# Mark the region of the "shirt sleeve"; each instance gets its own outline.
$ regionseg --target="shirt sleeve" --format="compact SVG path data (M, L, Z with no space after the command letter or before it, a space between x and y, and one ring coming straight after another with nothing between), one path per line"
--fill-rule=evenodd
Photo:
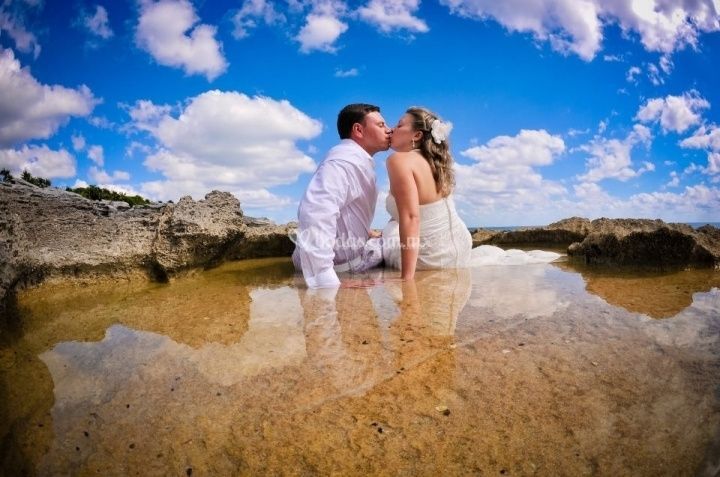
M337 231L337 224L341 209L347 201L349 186L349 181L347 173L341 166L334 161L326 161L320 167L311 180L304 197L301 201L298 211L298 217L299 227L297 241L297 250L303 274L309 288L326 288L337 287L341 284L333 267L335 253L334 248Z

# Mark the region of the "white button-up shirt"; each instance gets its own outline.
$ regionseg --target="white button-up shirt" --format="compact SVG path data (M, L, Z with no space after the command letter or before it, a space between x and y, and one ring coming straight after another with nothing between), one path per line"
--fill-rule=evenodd
M298 220L299 224L294 261L301 268L307 285L311 288L337 287L340 282L333 266L350 263L349 270L355 269L355 265L362 257L363 249L368 238L378 196L373 158L352 139L346 139L331 149L312 177L298 210Z

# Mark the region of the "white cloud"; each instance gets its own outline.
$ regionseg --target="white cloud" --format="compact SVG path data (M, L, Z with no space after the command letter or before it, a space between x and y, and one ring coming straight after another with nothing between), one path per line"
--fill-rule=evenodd
M603 38L602 27L615 23L629 36L636 33L647 51L671 53L689 46L696 47L699 34L703 32L712 32L720 30L717 12L718 7L709 1L665 0L579 0L575 1L561 0L508 0L500 2L493 0L440 0L441 4L448 6L453 13L481 20L494 19L511 31L530 33L538 40L548 41L555 50L565 53L574 53L586 60L591 60L600 49Z
M132 121L130 126L136 130L152 132L156 129L159 122L162 119L172 111L172 107L168 105L156 105L149 100L137 100L133 106L122 104L119 106L127 111Z
M109 25L107 10L102 5L97 5L93 15L84 15L82 19L82 23L88 31L94 35L103 39L108 39L112 37L114 33L113 32Z
M684 148L701 149L707 150L707 156L708 162L707 167L701 168L693 163L685 170L688 174L698 170L706 174L713 176L720 174L720 127L714 124L709 126L701 126L692 136L681 141L680 146ZM713 180L714 182L719 179L714 176Z
M720 128L716 125L712 125L708 126L702 126L696 130L692 136L681 141L680 145L684 148L706 149L717 152L720 152Z
M670 175L671 179L667 184L666 182L666 187L675 187L679 186L680 181L680 177L676 171L671 171Z
M101 129L107 129L111 130L115 128L115 124L107 118L103 116L91 116L88 120L89 123L94 126Z
M358 76L359 72L358 72L357 68L352 68L348 70L339 70L341 69L336 70L334 76L339 78L354 77Z
M631 152L634 146L643 143L649 147L650 142L652 138L649 129L636 123L632 132L623 140L596 137L587 144L580 146L580 150L586 152L591 156L586 162L587 172L577 178L584 182L597 182L607 178L611 178L623 181L639 176L645 172L654 170L654 164L647 162L640 168L635 171L632 167Z
M460 201L468 206L470 213L490 214L506 210L520 213L527 208L550 203L554 197L565 195L567 191L562 185L545 179L533 168L552 164L558 156L565 151L564 141L558 136L553 136L543 130L523 130L515 136L497 136L483 145L470 148L460 154L475 161L472 165L456 164L457 184L456 195Z
M681 192L663 192L641 193L632 195L626 199L611 196L596 183L582 183L574 186L576 200L560 204L562 208L558 207L558 217L565 217L573 215L578 215L591 218L602 217L615 218L619 217L660 218L666 221L686 222L694 219L701 220L707 220L717 218L716 211L720 209L720 189L699 185L687 187Z
M24 53L32 53L35 59L39 56L41 49L36 37L33 33L28 31L25 26L24 16L28 13L27 5L22 2L14 2L11 0L4 0L0 6L0 36L6 34L14 41L16 49ZM29 6L37 6L31 4Z
M331 14L322 14L312 13L307 16L306 23L301 30L296 39L301 43L301 52L308 53L313 50L325 51L330 53L334 52L338 49L334 44L337 39L348 29L348 25L339 20L337 17Z
M671 131L682 133L690 127L694 125L699 124L701 120L700 111L710 107L708 101L701 97L696 91L692 90L683 94L682 96L675 96L669 95L665 98L656 98L648 100L638 111L635 118L643 122L648 123L659 121L664 133Z
M84 84L75 90L56 85L51 86L40 84L27 69L21 68L19 61L15 59L12 50L4 49L0 51L0 124L0 146L8 146L30 139L48 138L55 133L60 126L68 121L71 116L88 116L98 101Z
M104 165L104 150L102 146L98 145L93 145L88 148L88 153L87 151L88 158L92 160L96 164L101 167Z
M188 74L204 74L210 81L224 72L228 65L221 51L222 45L215 38L216 28L206 24L196 24L200 21L191 3L187 0L161 0L157 2L146 0L141 3L141 12L137 27L135 38L137 45L151 54L162 65L181 68Z
M76 162L74 156L64 149L58 151L49 149L46 145L37 146L33 145L29 146L25 145L20 149L0 149L0 168L6 168L15 174L19 174L25 169L34 176L51 179L73 177L76 173Z
M636 194L630 197L627 204L629 209L636 211L641 217L664 217L668 220L688 221L688 217L717 217L717 212L720 208L720 188L711 188L701 184L686 187L682 193L658 192Z
M664 79L659 69L656 65L652 63L648 65L648 77L653 85L658 86L664 84Z
M119 170L113 171L112 175L109 174L103 169L98 168L94 166L91 166L88 171L88 177L93 183L98 184L103 183L107 184L130 179L130 174L127 172Z
M667 75L669 75L672 71L674 65L669 55L670 54L664 54L660 59L659 64L662 71Z
M563 53L574 53L586 60L591 60L600 48L602 37L598 6L594 1L582 0L573 1L551 0L535 0L530 2L519 0L504 1L500 2L493 0L440 0L440 3L450 7L451 12L464 16L481 20L492 18L511 31L530 33L539 41L549 41L554 49Z
M252 29L256 27L259 20L261 20L267 25L274 25L286 22L285 16L281 13L277 12L271 2L266 0L245 0L242 6L233 16L234 29L232 35L237 39L241 39L247 37Z
M76 179L75 183L70 187L73 188L86 188L91 184L89 184L85 181L80 179Z
M370 0L367 5L358 9L359 16L366 21L377 26L382 32L389 32L395 30L406 30L417 33L425 33L429 31L427 24L422 20L414 16L419 7L420 0Z
M292 106L289 102L262 97L251 97L235 92L209 91L191 99L177 118L166 113L149 132L155 137L159 144L158 150L146 158L144 163L150 170L160 172L166 179L144 183L142 191L160 200L174 199L187 194L201 197L212 189L239 191L256 191L250 197L259 201L271 196L262 191L269 187L295 182L300 174L313 172L316 164L297 147L296 141L311 139L321 133L322 125Z
M603 55L603 60L607 62L623 62L625 61L622 55L612 55L607 54Z
M152 148L145 144L141 143L137 141L133 141L126 147L125 154L130 157L134 157L137 151L143 154L148 155L152 152Z
M84 149L86 145L86 141L84 137L80 134L81 135L72 135L71 138L73 148L76 152L80 152Z
M609 121L609 119L604 119L606 120L601 120L598 125L597 133L600 134L604 133L606 131Z
M626 75L626 80L631 83L637 83L637 77L642 71L639 67L635 66L632 66L628 71Z

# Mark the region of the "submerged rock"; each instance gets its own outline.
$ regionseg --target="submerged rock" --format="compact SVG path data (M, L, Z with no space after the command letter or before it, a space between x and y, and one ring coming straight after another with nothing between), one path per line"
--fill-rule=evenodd
M86 277L146 275L154 280L163 281L184 270L213 266L225 260L256 257L290 255L294 247L287 233L287 226L279 226L269 221L255 220L244 216L238 200L230 193L213 191L197 202L185 196L176 204L171 203L129 208L126 203L88 200L77 194L54 188L39 188L22 181L0 182L0 302L5 302L6 295L16 288L54 277Z

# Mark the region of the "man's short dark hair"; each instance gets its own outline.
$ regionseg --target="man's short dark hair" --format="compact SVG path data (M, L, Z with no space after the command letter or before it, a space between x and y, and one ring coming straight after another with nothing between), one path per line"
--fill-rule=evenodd
M372 112L380 112L380 108L375 105L360 103L346 105L338 114L337 123L337 127L340 139L350 139L352 128L355 123L363 123L365 116Z

